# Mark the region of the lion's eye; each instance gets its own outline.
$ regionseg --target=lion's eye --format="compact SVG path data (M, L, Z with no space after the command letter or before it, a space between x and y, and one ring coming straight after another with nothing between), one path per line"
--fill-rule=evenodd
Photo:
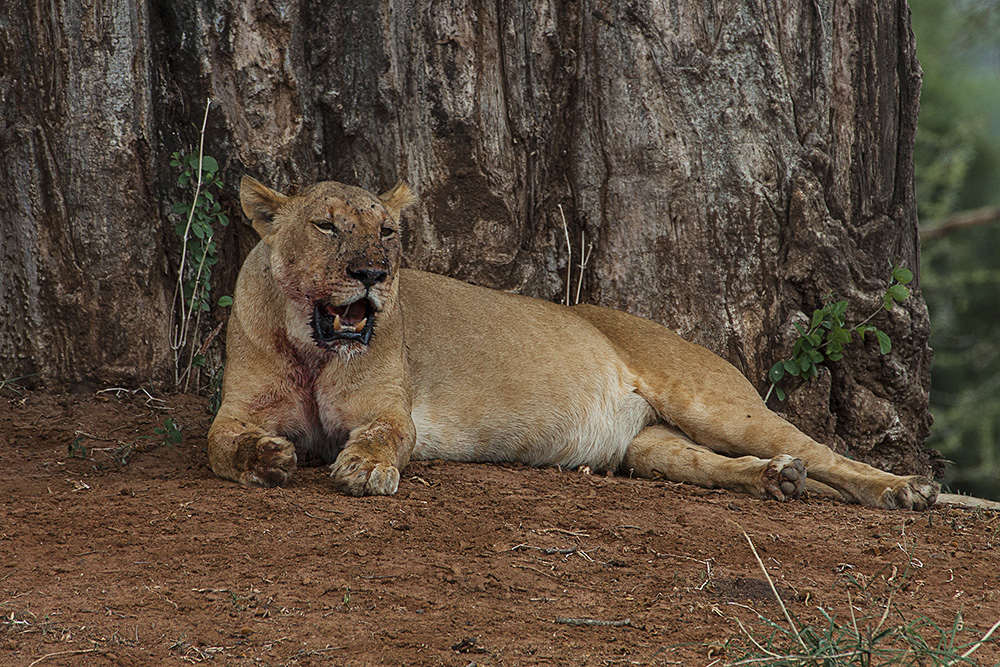
M391 227L385 226L381 228L381 238L387 239L391 238L396 235L397 231Z
M331 220L316 220L311 223L316 227L316 228L325 233L331 233L336 231L334 224Z

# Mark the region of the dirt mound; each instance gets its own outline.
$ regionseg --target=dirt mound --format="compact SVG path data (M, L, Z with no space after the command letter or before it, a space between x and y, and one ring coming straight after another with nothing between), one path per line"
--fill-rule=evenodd
M247 489L214 477L206 464L205 433L210 422L203 399L182 395L161 403L140 393L107 392L84 395L25 394L0 403L0 665L134 665L198 663L237 665L591 665L730 664L742 658L751 633L761 641L788 623L745 537L745 530L796 625L830 626L824 612L848 627L880 628L910 624L933 645L940 635L928 619L948 634L960 613L959 644L973 644L1000 618L1000 572L996 565L1000 514L941 507L922 513L879 511L816 498L782 504L678 485L510 465L476 465L430 462L410 464L395 497L354 499L333 493L323 468L304 468L288 489ZM1000 643L993 637L973 654L981 665L1000 662ZM179 425L184 439L175 444L153 431L169 418Z

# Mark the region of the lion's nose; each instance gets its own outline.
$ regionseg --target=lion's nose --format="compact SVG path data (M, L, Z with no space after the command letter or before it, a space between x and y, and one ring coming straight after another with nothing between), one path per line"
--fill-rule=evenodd
M387 277L388 273L384 270L370 269L349 269L348 274L353 278L357 280L367 287L371 287L377 283L383 282Z

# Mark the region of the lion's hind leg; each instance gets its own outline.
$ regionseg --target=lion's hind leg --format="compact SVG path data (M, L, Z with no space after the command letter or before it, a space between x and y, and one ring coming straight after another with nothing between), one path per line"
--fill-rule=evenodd
M696 443L676 429L661 425L645 427L630 444L620 468L621 473L647 478L661 477L671 481L689 483L706 488L722 488L748 494L763 499L775 499L781 501L800 497L806 480L806 471L802 461L787 455L780 455L770 459L747 456L733 458L718 454Z

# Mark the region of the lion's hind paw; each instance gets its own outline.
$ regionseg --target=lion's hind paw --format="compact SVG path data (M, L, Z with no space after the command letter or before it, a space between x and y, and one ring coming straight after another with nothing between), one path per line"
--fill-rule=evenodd
M769 460L764 470L762 477L764 497L783 501L798 498L802 494L807 476L805 465L801 460L788 455L779 455Z
M902 483L895 488L887 487L878 502L878 506L885 509L901 509L921 511L933 505L936 501L940 488L939 484L921 476L902 477Z

